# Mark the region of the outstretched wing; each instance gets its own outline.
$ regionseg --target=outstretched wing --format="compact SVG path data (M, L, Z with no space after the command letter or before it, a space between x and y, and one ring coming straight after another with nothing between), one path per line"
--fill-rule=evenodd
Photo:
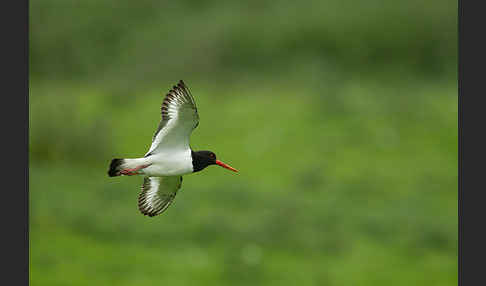
M143 187L138 199L138 208L142 214L152 217L160 214L166 210L172 202L181 186L182 182L182 176L172 176L168 177L144 177Z
M159 152L165 148L168 149L185 149L189 148L189 141L192 130L196 128L199 122L199 118L195 102L189 90L182 80L170 90L164 99L161 108L162 119L155 134L150 148L145 157Z

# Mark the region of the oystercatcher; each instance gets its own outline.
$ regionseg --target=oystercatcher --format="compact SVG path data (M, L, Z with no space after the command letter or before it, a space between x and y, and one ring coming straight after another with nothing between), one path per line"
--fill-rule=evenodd
M174 199L182 183L182 175L200 171L210 165L218 165L231 171L238 172L234 168L218 160L212 151L193 151L189 144L191 132L198 126L199 117L194 99L186 85L182 80L169 91L162 102L161 111L162 118L153 137L151 147L143 158L123 159L112 159L108 172L109 177L128 175L144 175L144 179L141 192L138 198L138 207L141 213L152 217L160 214L165 211Z

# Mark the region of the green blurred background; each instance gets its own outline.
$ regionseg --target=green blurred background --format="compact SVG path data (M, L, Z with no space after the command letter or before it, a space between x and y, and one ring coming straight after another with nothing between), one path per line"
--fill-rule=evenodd
M414 285L457 285L457 1L387 1L383 0L305 1L92 1L31 0L30 11L30 285ZM160 118L160 105L167 90L181 78L188 84L197 102L201 121L191 139L193 150L210 149L222 160L241 170L237 175L215 166L187 177L172 206L161 216L149 218L139 214L136 203L143 177L109 178L106 173L111 158L144 156Z

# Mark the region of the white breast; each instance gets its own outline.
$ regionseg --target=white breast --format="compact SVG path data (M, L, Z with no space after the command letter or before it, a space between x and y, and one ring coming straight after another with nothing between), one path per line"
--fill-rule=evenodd
M172 176L188 174L193 172L192 158L191 153L191 149L180 150L176 150L164 150L158 153L147 158L151 165L143 170L143 174L150 176Z

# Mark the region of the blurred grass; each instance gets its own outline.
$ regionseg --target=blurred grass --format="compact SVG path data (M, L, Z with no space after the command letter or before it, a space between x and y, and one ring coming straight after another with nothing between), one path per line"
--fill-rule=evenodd
M44 79L85 81L91 85L118 86L117 91L130 93L145 88L160 88L160 79L196 77L204 81L214 82L216 78L233 82L248 78L279 79L293 74L311 76L315 72L367 73L378 70L400 74L407 72L425 76L451 74L455 77L457 42L456 1L386 1L382 0L360 1L353 0L335 1L305 1L298 4L288 0L266 1L157 1L143 0L136 3L125 1L83 1L35 0L29 2L31 7L30 23L31 27L30 46L31 71L36 77Z
M31 1L30 90L30 277L31 285L126 285L164 283L176 285L296 285L455 285L457 281L457 126L456 45L456 4L451 2L310 1L298 6L288 1L252 1L243 3L215 1L135 2L83 1ZM214 150L220 159L241 170L237 175L212 166L202 173L187 175L174 203L162 216L150 219L139 214L136 203L142 177L107 178L106 172L110 158L143 156L159 121L161 98L178 79L184 79L195 96L201 120L191 139L192 148Z

